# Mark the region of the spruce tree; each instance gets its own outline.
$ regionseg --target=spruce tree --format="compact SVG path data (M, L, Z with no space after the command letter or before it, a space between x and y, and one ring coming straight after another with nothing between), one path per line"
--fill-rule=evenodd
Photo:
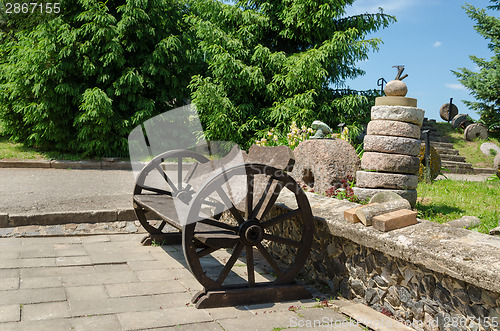
M214 0L197 0L192 2L194 13L189 19L197 34L199 45L208 66L206 73L194 76L191 82L192 98L206 127L206 133L210 139L232 140L247 148L256 137L261 137L271 127L275 127L278 133L285 134L292 122L309 125L316 119L321 120L334 127L341 122L351 124L367 121L374 95L373 91L362 93L343 88L343 81L364 74L355 64L361 60L366 60L370 51L377 50L381 40L377 38L366 39L366 35L388 25L396 19L383 13L368 14L346 17L346 6L352 4L355 0L242 0L229 4Z
M466 105L476 111L480 116L480 121L486 125L491 133L495 136L500 136L500 18L488 14L485 9L477 8L469 4L464 7L468 16L477 23L474 27L477 32L489 42L488 47L494 54L490 60L471 55L470 58L480 70L475 71L465 68L460 68L456 71L452 71L463 85L470 90L470 93L477 101L463 101ZM500 10L500 0L490 0L491 4L488 8L494 10Z

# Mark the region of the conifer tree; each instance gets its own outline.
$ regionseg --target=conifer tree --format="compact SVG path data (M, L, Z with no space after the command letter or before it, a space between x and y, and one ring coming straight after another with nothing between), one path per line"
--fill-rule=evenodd
M310 125L316 119L321 120L333 127L340 123L366 122L369 115L373 92L360 93L342 88L344 80L364 74L356 65L358 61L367 59L369 51L376 50L382 40L376 38L366 39L366 35L388 25L396 19L383 13L368 14L346 17L346 6L352 4L355 0L239 0L233 5L214 0L197 0L193 2L194 13L189 21L195 30L208 68L207 73L194 76L191 82L192 98L206 127L205 133L212 139L235 141L247 148L256 137L263 136L271 126L283 135L293 120L300 124Z
M488 40L488 47L494 54L490 60L471 55L470 58L480 70L475 71L465 68L460 68L456 71L452 71L463 85L470 90L470 94L478 101L464 101L465 104L477 112L480 116L480 121L486 125L491 133L496 136L500 136L500 34L500 18L488 14L485 9L480 9L468 4L464 6L468 16L476 22L475 29L481 36ZM500 10L500 0L490 0L491 4L488 8L494 10Z

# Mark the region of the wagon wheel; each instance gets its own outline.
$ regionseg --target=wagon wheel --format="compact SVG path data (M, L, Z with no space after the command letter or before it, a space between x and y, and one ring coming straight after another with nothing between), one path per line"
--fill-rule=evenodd
M188 220L192 221L183 228L183 244L184 254L191 271L200 284L207 290L213 290L236 287L251 287L264 284L284 285L291 283L308 258L313 239L313 221L311 209L307 197L295 180L281 170L261 164L243 164L231 168L220 173L207 182L194 197L191 203ZM276 216L269 213L281 191L290 191L295 197L297 207L289 212ZM223 203L231 217L207 217L203 210L215 200ZM274 281L267 279L256 273L256 260L260 257L272 270L275 275ZM268 253L271 245L277 245L284 249L283 257L289 258L285 267ZM236 275L236 285L233 279L226 281L241 254L245 255L246 268L240 268L240 275ZM240 178L240 190L234 188L226 190L228 182ZM230 255L229 259L213 260L228 251ZM283 234L283 229L294 229L298 231L289 231L296 236ZM235 191L244 191L239 199Z
M162 195L176 197L188 204L194 193L190 185L185 183L186 177L190 177L187 171L183 172L183 164L186 164L187 158L191 163L193 159L202 164L210 160L202 155L192 151L186 150L172 150L159 155L149 162L141 171L137 178L134 190L134 195L149 194ZM164 220L160 222L148 220L146 216L146 211L134 203L135 212L138 219L146 231L153 235L164 234L163 230L167 224ZM167 174L164 168L163 163L168 159L174 159L177 163L177 168L174 174ZM149 183L147 178L156 177L157 181L153 184Z

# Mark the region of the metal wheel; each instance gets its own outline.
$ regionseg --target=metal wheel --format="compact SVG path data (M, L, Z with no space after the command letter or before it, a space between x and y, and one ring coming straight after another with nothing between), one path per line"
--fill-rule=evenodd
M242 164L226 170L212 177L197 193L191 202L188 219L192 221L183 228L183 248L187 263L195 277L206 290L213 290L243 287L253 287L259 285L281 285L290 284L307 260L313 240L313 217L307 197L295 180L283 171L272 167L260 164ZM282 215L273 215L269 212L280 194L286 194L295 198L296 208ZM256 272L257 260L261 260L272 274L264 276ZM226 213L220 218L220 210L210 213L204 211L222 204ZM271 255L270 250L273 246L280 250L280 261ZM236 264L240 256L242 260Z
M183 172L183 166L186 167L186 163L193 163L193 159L197 162L204 163L210 160L202 155L192 151L186 150L172 150L159 155L149 162L142 170L137 178L134 190L134 195L144 195L148 194L157 195L164 195L166 198L171 197L175 197L188 204L195 193L191 185L186 184L190 175L187 170ZM134 204L135 213L138 219L146 231L153 235L163 234L163 231L166 225L166 221L147 220L146 211L135 203ZM164 162L172 159L177 161L169 164L176 169L169 171L168 166Z

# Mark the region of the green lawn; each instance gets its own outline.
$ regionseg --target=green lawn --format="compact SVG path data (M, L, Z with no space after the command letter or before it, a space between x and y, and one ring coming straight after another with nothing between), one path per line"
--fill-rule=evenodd
M454 148L458 150L460 155L466 157L466 162L471 163L474 168L492 168L495 155L485 156L480 150L481 144L485 142L493 142L500 147L500 143L499 139L490 137L486 140L478 140L471 142L464 139L463 132L453 129L450 124L443 122L439 122L437 125L442 136L447 137L453 144Z
M487 182L473 182L463 181L441 180L435 181L431 184L419 183L417 190L419 198L416 207L418 213L418 217L424 219L435 222L442 223L461 218L463 216L476 216L481 220L481 224L477 228L473 229L482 233L488 233L490 229L497 227L500 219L500 181L496 176L492 176Z

